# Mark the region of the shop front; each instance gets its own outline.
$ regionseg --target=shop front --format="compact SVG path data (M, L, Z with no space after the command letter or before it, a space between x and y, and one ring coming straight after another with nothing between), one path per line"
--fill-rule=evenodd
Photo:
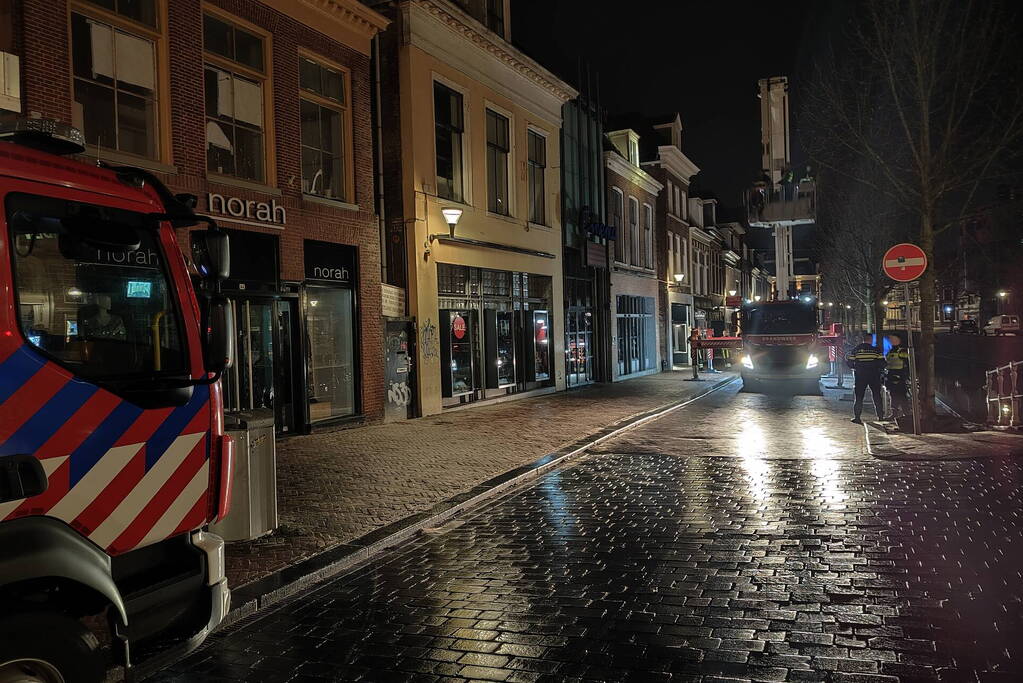
M229 427L272 418L276 433L285 434L303 430L305 426L305 402L303 398L302 361L298 287L281 284L279 277L279 240L278 235L227 229L230 239L231 277L223 283L223 291L233 306L236 325L236 356L234 364L224 375L223 387L226 419Z
M659 371L657 356L657 345L655 303L655 298L651 296L618 295L616 302L616 335L617 357L616 380Z
M554 386L552 336L552 280L550 276L438 263L438 323L442 406L451 407Z
M356 350L358 346L356 282L358 275L357 250L352 246L305 239L304 244L305 279L302 299L305 319L306 373L306 394L309 425L315 425L353 416L359 412L357 379L359 375Z
M689 364L690 360L689 338L695 321L693 311L692 296L669 292L669 312L667 333L669 357L672 369L678 369Z

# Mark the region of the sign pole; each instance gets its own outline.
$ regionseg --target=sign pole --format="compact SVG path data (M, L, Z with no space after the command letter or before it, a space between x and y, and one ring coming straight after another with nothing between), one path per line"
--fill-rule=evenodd
M910 405L912 414L913 434L918 436L921 432L920 425L920 414L918 402L916 362L915 357L912 325L911 320L911 311L912 305L910 297L909 282L903 282L903 289L906 305L907 327L907 340L909 360L910 378Z

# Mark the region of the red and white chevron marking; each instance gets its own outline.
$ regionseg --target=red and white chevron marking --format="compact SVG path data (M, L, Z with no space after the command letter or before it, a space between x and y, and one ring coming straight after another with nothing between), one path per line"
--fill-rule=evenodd
M109 553L117 554L158 541L201 524L205 518L209 477L209 462L206 457L206 431L179 435L149 471L145 471L145 442L120 444L110 448L73 488L68 488L68 454L40 460L49 481L49 490L40 496L0 504L0 521L25 514L45 515L63 520Z

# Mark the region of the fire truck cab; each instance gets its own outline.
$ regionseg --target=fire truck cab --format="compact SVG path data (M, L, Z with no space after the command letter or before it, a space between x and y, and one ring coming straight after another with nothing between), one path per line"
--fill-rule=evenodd
M740 315L743 344L740 370L745 392L771 391L820 394L820 378L826 371L828 357L827 350L818 345L819 334L817 308L813 299L807 297L802 299L750 303L742 307Z
M230 309L216 291L228 268L226 237L211 220L193 214L189 196L173 196L153 175L137 169L90 164L65 156L85 150L79 133L65 126L37 118L0 128L0 606L0 681L44 681L48 683L94 683L103 679L110 665L122 664L130 678L144 661L152 667L197 645L226 616L230 598L224 571L223 540L204 530L210 522L227 515L233 446L224 433L219 378L233 356ZM174 229L207 222L209 230L193 233L193 259L189 265L179 248Z

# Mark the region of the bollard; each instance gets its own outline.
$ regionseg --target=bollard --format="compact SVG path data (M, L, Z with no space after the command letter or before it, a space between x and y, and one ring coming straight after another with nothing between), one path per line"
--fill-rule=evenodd
M690 354L693 377L683 381L702 381L699 376L698 364L699 364L698 356L699 350L699 334L698 330L694 328L690 336Z

